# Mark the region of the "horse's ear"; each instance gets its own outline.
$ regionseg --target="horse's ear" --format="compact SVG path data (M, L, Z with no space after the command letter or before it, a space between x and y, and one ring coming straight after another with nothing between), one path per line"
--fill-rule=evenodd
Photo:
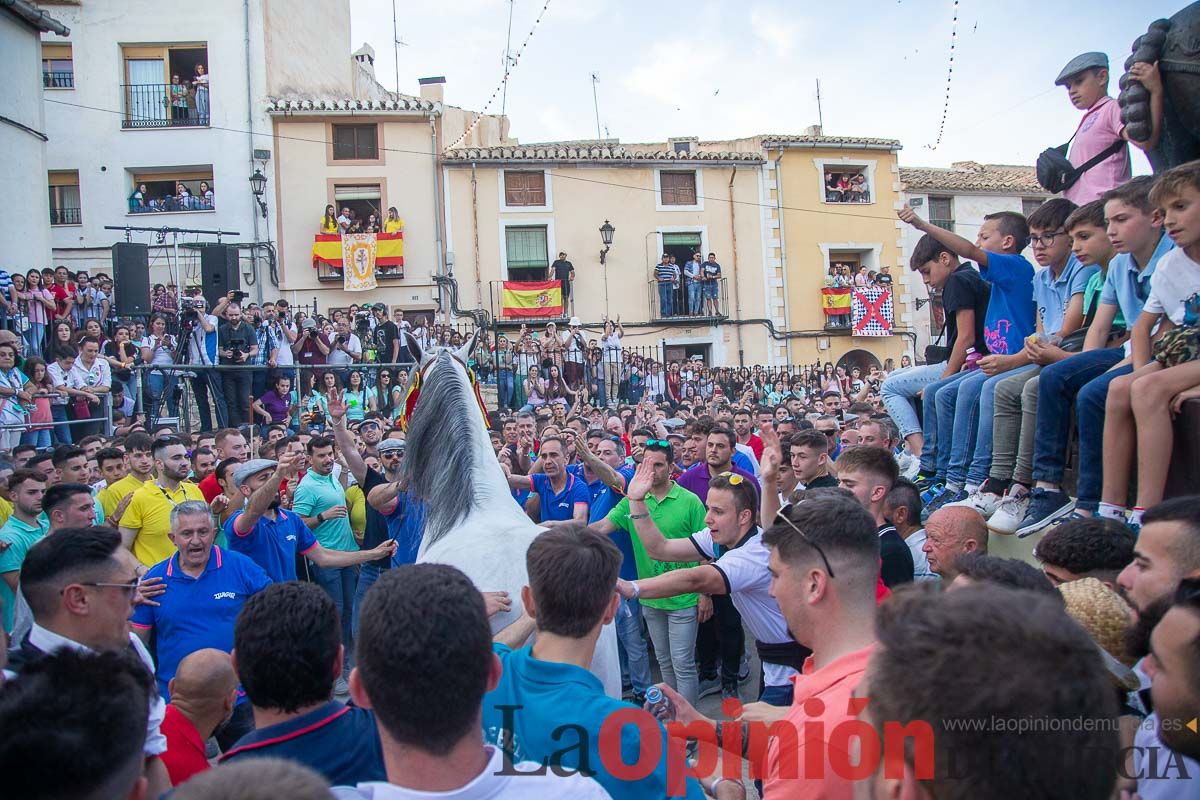
M415 362L419 364L423 363L425 356L416 338L411 335L406 329L403 333L407 341L409 350L412 354Z
M461 348L457 351L456 355L463 364L467 363L470 356L474 351L476 347L483 330L481 327L476 327L474 331Z

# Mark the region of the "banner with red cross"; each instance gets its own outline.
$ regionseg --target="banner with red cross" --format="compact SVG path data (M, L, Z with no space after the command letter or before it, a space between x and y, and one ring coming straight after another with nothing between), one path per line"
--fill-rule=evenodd
M893 303L891 289L878 287L854 288L852 300L852 336L890 336L893 332Z

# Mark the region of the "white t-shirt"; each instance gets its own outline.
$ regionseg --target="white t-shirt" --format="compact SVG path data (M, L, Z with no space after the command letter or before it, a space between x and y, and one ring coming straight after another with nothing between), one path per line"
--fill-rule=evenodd
M284 324L277 321L272 325L268 326L272 336L275 338L278 349L276 357L276 363L278 367L285 367L294 365L294 355L291 346L293 341L288 338L285 328L294 331L294 326Z
M480 774L461 788L444 792L418 791L383 782L360 783L355 787L340 786L332 788L333 796L341 800L429 800L434 797L443 800L498 800L502 798L520 798L524 800L557 800L561 798L600 800L611 796L599 783L576 772L564 777L557 775L551 770L544 770L544 774L533 774L543 770L541 765L533 762L520 762L506 770L500 749L487 746L490 753L489 763Z
M84 364L82 358L77 358L69 376L74 381L73 388L81 388L100 386L111 387L111 379L110 366L104 358L97 356L90 370Z
M66 386L68 382L68 373L64 373L56 360L46 364L47 373L54 388L59 389ZM68 401L68 396L64 394L56 394L51 396L50 401L51 405L66 405Z
M733 549L726 549L713 565L721 574L731 600L741 615L746 627L756 640L769 644L787 643L793 640L778 604L769 594L771 579L768 569L769 551L762 541L762 530L756 530L749 538ZM763 667L766 686L788 686L791 676L798 674L794 668L763 662ZM715 548L711 533L707 528L692 535L689 539L701 554L708 559L715 558Z
M210 355L216 352L216 340L217 334L216 327L219 323L218 317L206 313L202 315L204 319L213 329L211 333L206 331L199 322L195 324L189 338L189 362L195 364L212 364L216 362Z
M562 341L565 346L565 359L569 362L582 364L584 359L583 349L581 348L582 335L568 331L563 337Z
M1165 315L1176 325L1195 324L1200 313L1200 264L1189 258L1181 248L1175 248L1162 256L1151 278L1150 294L1143 308L1145 312Z
M335 346L331 348L330 352L326 360L328 365L342 366L356 363L347 352L345 352ZM349 352L361 355L362 351L361 343L358 337L354 333L344 334L347 338L346 348ZM335 333L333 338L340 334Z
M611 336L603 337L601 341L603 349L603 359L605 363L613 363L620 365L622 362L621 338L615 331Z

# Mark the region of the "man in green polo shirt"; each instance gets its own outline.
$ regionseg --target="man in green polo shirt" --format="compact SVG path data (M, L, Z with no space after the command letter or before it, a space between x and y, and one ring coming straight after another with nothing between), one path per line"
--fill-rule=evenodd
M700 615L711 616L711 600L693 593L666 598L641 601L642 614L649 630L664 681L692 703L698 696L698 674L695 659L696 633ZM653 486L645 500L650 517L666 539L685 538L705 527L706 507L695 494L677 485L670 477L674 453L671 445L665 441L649 440L645 447L642 461L653 469ZM635 530L628 498L623 498L606 517L589 526L592 531L607 535L620 528L630 534L639 579L650 578L673 570L692 567L697 563L674 563L658 561L648 556Z
M7 482L13 503L13 512L0 530L0 541L8 545L0 554L0 601L3 605L4 630L12 633L17 590L22 563L28 550L46 534L46 528L38 521L42 510L42 501L46 488L45 477L40 471L22 469L14 471Z
M294 496L292 510L302 518L323 548L327 550L358 551L350 523L345 491L333 474L336 459L334 439L314 435L305 446L310 467L297 487ZM347 653L353 652L352 615L358 580L358 566L340 567L321 567L310 561L310 569L315 580L334 599L341 620L343 643ZM339 676L335 682L335 693L343 693L346 687L344 676ZM348 658L344 670L348 674L350 664Z

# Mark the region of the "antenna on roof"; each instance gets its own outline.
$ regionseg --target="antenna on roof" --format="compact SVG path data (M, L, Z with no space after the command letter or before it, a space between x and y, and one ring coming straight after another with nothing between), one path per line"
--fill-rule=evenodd
M509 70L515 63L511 56L511 30L513 13L515 4L515 0L509 0L509 7L508 26L504 59L504 72L501 116L505 115L507 89Z
M597 74L593 72L591 75L595 113L597 129L597 139L604 139L601 135L601 127L598 109L598 101L597 88L598 78Z
M405 47L409 44L401 39L398 34L398 29L396 5L396 0L392 0L393 22L393 44L394 58L395 80L395 92L399 95L399 58L398 53L399 47Z
M818 124L823 132L823 120L820 89L820 81L818 77L816 80L816 97L818 112Z

